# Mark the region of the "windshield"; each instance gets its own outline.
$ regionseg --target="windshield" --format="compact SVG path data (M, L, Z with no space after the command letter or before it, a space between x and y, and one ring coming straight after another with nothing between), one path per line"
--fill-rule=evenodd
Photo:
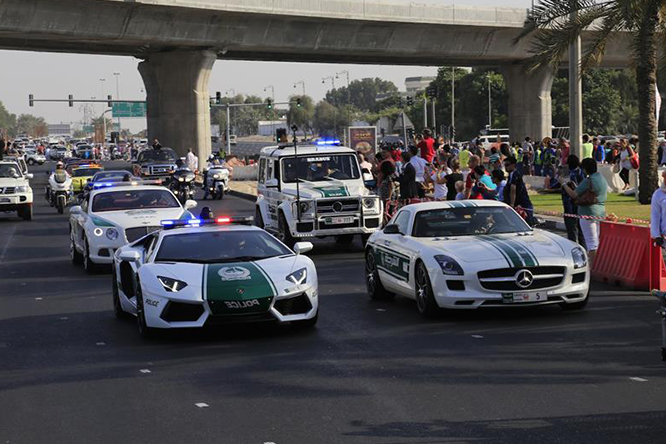
M82 168L78 168L74 170L73 171L73 177L86 177L93 176L100 170L98 169Z
M21 178L22 176L19 166L16 164L0 164L0 178Z
M293 253L267 233L260 231L242 230L244 231L212 231L165 236L154 261L177 262L218 263L258 260L278 256L289 255Z
M107 172L99 172L95 174L92 181L94 182L103 181L114 179L119 180L123 180L123 178L128 177L129 179L130 173L126 171L111 171Z
M173 208L179 208L180 204L168 190L138 190L106 192L97 194L93 199L92 212L119 211L138 209Z
M176 162L177 158L173 150L164 148L158 150L152 149L148 149L141 152L138 157L138 162L140 163L152 161L163 161Z
M318 181L328 181L334 179L342 180L359 179L360 175L356 156L352 154L331 154L329 155L317 154L287 158L282 159L283 183L294 183L298 179L315 182Z
M451 208L422 211L416 214L414 222L413 236L426 238L452 236L510 233L530 231L531 229L521 217L509 208L503 207L467 207L463 208Z

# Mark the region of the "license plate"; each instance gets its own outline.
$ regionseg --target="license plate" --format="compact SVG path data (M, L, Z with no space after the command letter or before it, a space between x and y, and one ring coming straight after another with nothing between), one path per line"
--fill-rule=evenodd
M518 303L539 302L548 301L547 293L543 292L519 292L515 293L502 293L504 303Z
M8 198L0 198L0 203L8 203L12 201Z
M328 217L324 220L327 225L342 224L346 224L353 223L354 221L354 217L352 216L348 216L344 217Z

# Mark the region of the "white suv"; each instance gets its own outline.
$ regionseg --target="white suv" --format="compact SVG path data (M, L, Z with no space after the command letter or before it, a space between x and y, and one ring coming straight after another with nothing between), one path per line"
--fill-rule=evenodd
M263 148L260 154L255 222L258 226L276 234L289 247L302 238L334 236L339 243L350 243L354 235L359 234L364 244L370 235L380 227L384 207L378 196L371 194L365 186L355 151L346 147L322 145L300 145L295 148L292 143L280 146Z
M34 176L31 174L24 174L21 170L20 166L14 161L0 161L0 212L9 212L16 211L19 217L25 220L32 220L33 193L28 181Z

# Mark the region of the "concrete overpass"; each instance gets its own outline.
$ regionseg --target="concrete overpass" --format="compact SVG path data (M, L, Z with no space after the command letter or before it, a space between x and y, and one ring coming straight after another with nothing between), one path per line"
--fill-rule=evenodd
M509 123L513 138L522 139L526 134L536 138L550 134L551 122L550 92L553 76L546 69L528 77L520 64L528 57L529 40L513 46L513 40L523 26L527 11L523 9L380 3L368 0L345 1L339 0L0 0L0 47L5 49L127 55L143 59L139 66L147 91L149 137L157 137L165 144L183 150L190 146L197 147L202 157L210 150L208 81L215 59L414 65L498 66L506 79L510 98ZM606 50L603 65L619 67L628 65L628 47L617 38Z

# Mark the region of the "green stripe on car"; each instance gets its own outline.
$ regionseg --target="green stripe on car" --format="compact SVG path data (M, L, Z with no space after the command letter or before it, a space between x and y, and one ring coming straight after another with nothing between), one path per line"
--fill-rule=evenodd
M405 281L409 281L410 261L409 257L398 253L380 248L375 248L373 251L377 268L389 274L397 279Z
M269 309L273 300L277 294L274 284L262 268L253 263L240 262L238 263L212 264L204 266L204 297L208 302L211 312L215 315L237 315L266 313Z
M326 187L315 187L314 189L322 194L322 197L328 198L333 197L345 197L350 196L346 186L328 186Z

